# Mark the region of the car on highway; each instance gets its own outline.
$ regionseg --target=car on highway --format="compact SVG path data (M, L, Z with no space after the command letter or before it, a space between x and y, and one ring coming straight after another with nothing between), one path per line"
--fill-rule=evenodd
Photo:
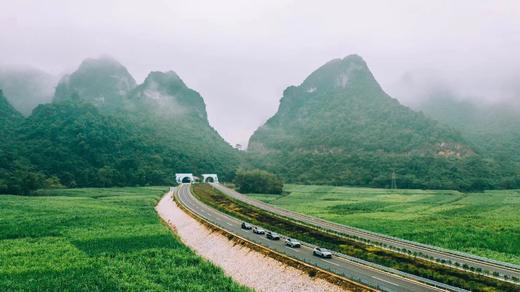
M332 253L328 250L324 248L316 247L315 249L314 247L313 254L316 256L324 258L330 258L332 257Z
M246 222L242 222L241 227L242 229L251 230L253 228L252 225Z
M286 245L293 248L297 248L301 247L301 243L300 242L296 240L291 238L287 238L285 241Z
M253 227L252 231L254 232L252 233L259 234L265 234L265 230L264 230L261 228L254 226L256 227Z
M276 233L271 231L267 231L266 233L266 237L269 239L274 240L280 240L280 235Z

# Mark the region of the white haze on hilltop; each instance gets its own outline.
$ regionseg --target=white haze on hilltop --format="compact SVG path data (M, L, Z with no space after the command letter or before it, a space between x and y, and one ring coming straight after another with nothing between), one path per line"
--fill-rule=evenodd
M107 54L121 61L140 84L151 70L176 71L188 86L201 93L205 100L211 124L232 144L245 144L252 132L277 110L279 99L287 86L300 84L311 72L329 60L355 53L363 57L382 86L388 93L406 104L418 103L418 99L430 96L432 91L445 90L451 94L480 103L519 103L520 91L520 1L362 1L217 1L68 1L64 0L42 1L16 1L0 0L0 67L10 64L31 65L58 77L71 72L86 58Z
M39 104L50 102L54 93L54 88L58 80L58 77L29 66L4 66L0 66L0 89L2 90L4 95L8 96L11 104L20 112L26 116L30 115L31 111Z

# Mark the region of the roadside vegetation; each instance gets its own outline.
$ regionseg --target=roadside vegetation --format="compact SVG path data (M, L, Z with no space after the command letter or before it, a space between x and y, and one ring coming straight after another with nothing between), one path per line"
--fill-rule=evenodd
M237 172L234 182L236 186L240 192L249 193L262 193L277 194L281 194L283 189L283 183L281 179L273 174L262 170L251 170L247 171L241 170Z
M165 191L166 187L145 187L139 188L81 189L50 190L36 193L37 196L0 195L0 291L185 291L248 291L224 275L223 271L198 256L183 244L159 219L154 209L155 204Z
M193 185L194 193L201 201L235 217L264 227L282 234L318 245L349 255L396 269L451 285L474 291L519 291L518 286L481 275L452 268L436 263L421 259L412 254L407 255L385 249L348 238L329 233L309 226L305 226L267 212L228 197L217 190L206 184Z
M414 241L460 251L520 265L520 194L520 190L501 190L471 193L463 193L455 191L423 190L395 190L383 189L287 184L284 188L284 196L264 194L250 194L250 196L265 202L293 211L318 217L335 222Z

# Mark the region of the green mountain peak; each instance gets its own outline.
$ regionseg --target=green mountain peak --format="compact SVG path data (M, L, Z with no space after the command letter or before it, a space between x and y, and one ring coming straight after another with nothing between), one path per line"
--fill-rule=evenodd
M155 113L165 118L196 118L201 119L207 122L207 116L205 104L203 99L199 93L187 87L181 78L173 71L164 72L154 71L149 74L143 83L137 87L129 94L128 107L131 110L140 110L144 107Z
M448 185L445 180L448 174L436 173L426 169L422 172L414 170L414 166L420 165L426 167L433 161L447 167L462 168L466 159L478 158L474 151L457 132L427 117L404 106L384 92L370 71L365 61L357 55L351 55L341 59L335 59L326 63L310 74L301 85L288 87L284 92L278 112L256 131L250 139L248 149L251 165L280 174L288 181L316 183L353 184L361 185L384 186L389 182L391 172L395 171L402 177L408 178L400 183L416 187L438 187L444 183L446 187L454 187L458 182Z
M352 86L366 85L366 83L373 83L372 86L378 86L377 82L371 73L365 61L359 55L350 55L342 59L333 59L317 69L305 79L301 86L306 92L311 93L320 90L340 90Z
M101 108L115 109L121 107L125 96L136 86L136 82L125 67L113 58L107 56L103 56L99 58L88 58L83 61L75 72L62 78L56 89L54 100L57 101L73 98L79 98L89 102Z

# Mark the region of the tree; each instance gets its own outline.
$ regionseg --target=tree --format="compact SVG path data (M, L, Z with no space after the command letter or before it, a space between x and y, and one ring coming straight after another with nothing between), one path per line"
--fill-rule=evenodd
M236 176L234 181L237 186L239 191L245 193L260 193L277 194L281 194L283 189L283 183L281 179L273 174L265 171L259 170L252 170L248 171L239 171Z

